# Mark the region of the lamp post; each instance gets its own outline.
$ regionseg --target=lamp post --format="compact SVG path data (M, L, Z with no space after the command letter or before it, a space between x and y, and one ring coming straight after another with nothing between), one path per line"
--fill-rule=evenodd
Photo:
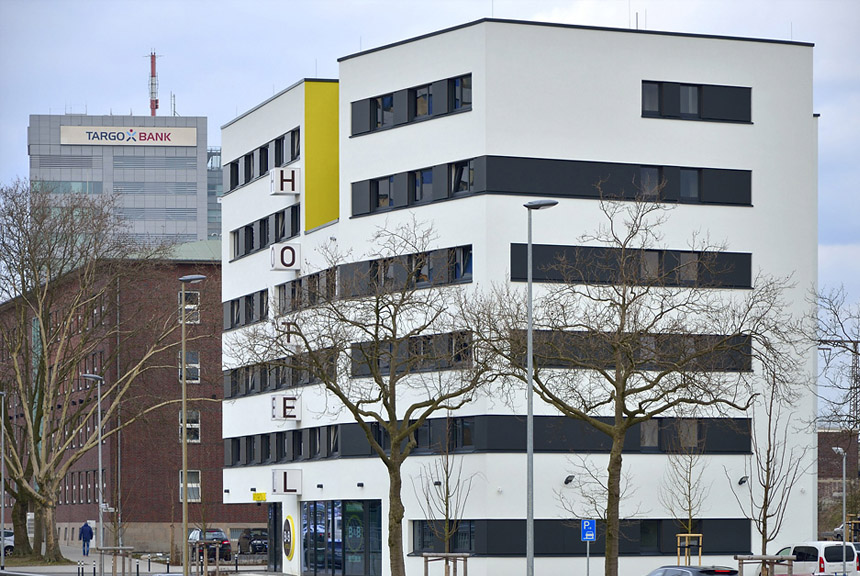
M527 422L527 510L526 543L527 568L526 576L534 576L534 445L533 392L533 328L532 299L532 211L549 208L558 204L556 200L534 200L523 205L528 210L527 276Z
M0 570L5 570L5 511L5 500L6 496L5 487L5 410L6 391L0 391L0 397L2 397L2 405L0 405L0 424L3 428L0 428L0 486L2 486L2 501L0 501L0 533L2 533L0 548Z
M847 455L845 450L840 447L833 447L833 452L842 457L842 532L842 552L843 576L847 575L846 568L846 530L848 529L847 525L846 508L846 465Z
M186 285L198 283L205 279L205 275L194 274L183 276L179 278L181 284L180 301L181 347L180 367L181 379L181 423L182 483L182 552L181 556L183 567L183 576L190 576L190 566L188 560L188 477L187 454L187 429L186 425L187 411L186 407L187 401L186 383L187 379L186 348Z
M102 423L101 400L101 386L104 381L104 377L94 374L82 374L81 377L88 380L94 380L97 384L97 421L98 431L97 435L98 439L98 539L98 545L100 553L100 567L99 572L100 576L104 574L103 565L103 555L102 551L104 546L103 537L103 520L102 516L104 507L103 496L103 476L102 453Z

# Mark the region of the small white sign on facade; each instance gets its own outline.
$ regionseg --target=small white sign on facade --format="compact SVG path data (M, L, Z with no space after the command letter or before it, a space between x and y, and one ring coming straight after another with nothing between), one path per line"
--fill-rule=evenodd
M272 420L292 420L299 421L301 418L301 399L295 396L281 395L276 395L272 397Z
M300 271L301 257L301 245L297 243L280 243L272 245L270 251L271 259L271 271Z
M276 469L272 471L273 475L272 482L272 494L291 494L300 495L302 490L302 471L299 469Z
M271 195L292 195L301 193L301 172L300 168L286 167L270 169L270 175Z

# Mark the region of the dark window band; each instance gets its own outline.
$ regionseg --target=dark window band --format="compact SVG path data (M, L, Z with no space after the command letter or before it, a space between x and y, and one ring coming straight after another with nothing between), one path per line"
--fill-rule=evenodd
M674 203L731 205L751 206L752 202L752 171L701 167L664 166L497 156L484 156L430 167L417 167L410 171L352 183L352 215L356 216L477 194L506 194L547 197L658 201Z
M532 274L534 282L566 282L574 284L620 284L662 287L741 288L750 288L752 284L752 255L748 253L724 252L707 252L660 250L622 251L618 248L606 247L564 246L539 244L533 246ZM527 244L511 244L510 269L512 282L527 282Z
M743 123L751 123L751 88L743 87L678 83L674 82L642 81L642 116L646 117Z

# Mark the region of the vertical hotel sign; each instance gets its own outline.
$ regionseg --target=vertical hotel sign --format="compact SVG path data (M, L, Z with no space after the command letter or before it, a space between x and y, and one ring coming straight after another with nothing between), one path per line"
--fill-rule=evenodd
M187 146L192 147L197 145L197 129L193 127L176 127L102 126L60 126L60 144L66 145L139 146Z

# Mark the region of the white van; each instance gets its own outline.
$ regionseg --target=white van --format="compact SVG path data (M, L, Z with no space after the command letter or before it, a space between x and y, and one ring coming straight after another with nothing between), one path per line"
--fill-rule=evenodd
M793 565L793 575L798 576L815 576L836 575L843 576L843 546L841 542L831 541L810 541L783 548L777 552L777 556L785 556L794 555L796 559ZM860 576L860 561L851 542L844 544L846 576ZM777 564L774 568L774 575L784 575L788 573L787 564Z

